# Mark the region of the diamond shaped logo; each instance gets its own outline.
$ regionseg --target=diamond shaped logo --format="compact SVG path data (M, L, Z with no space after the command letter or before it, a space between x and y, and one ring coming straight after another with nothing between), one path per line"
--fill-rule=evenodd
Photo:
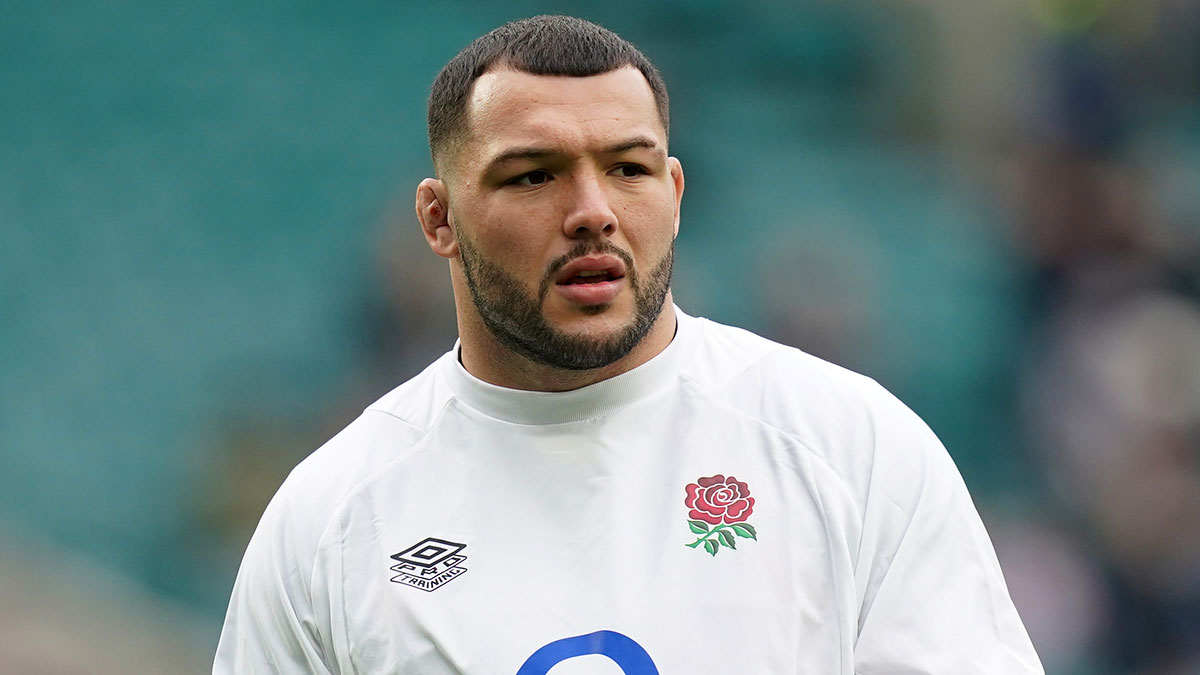
M460 553L467 545L436 538L429 537L389 557L399 563L389 568L399 574L390 581L427 591L432 591L466 572L467 568L460 566L467 558Z

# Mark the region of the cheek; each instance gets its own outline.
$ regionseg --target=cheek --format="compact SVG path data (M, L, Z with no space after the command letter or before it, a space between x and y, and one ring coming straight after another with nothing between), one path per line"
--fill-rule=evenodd
M672 228L652 227L646 227L644 223L633 223L624 227L623 232L614 243L627 248L633 255L637 266L644 271L648 271L663 260L670 250L674 241L674 232ZM621 244L622 237L628 244Z
M621 226L625 231L625 236L635 245L645 249L647 253L654 251L656 257L660 257L670 246L675 237L674 203L670 195L664 191L656 190L654 195L632 199L622 205L618 212Z
M514 274L522 276L531 271L540 274L539 262L543 259L548 237L531 225L539 221L535 213L517 213L510 209L494 207L487 209L479 209L463 213L462 229L475 245L477 251L490 262L502 266Z

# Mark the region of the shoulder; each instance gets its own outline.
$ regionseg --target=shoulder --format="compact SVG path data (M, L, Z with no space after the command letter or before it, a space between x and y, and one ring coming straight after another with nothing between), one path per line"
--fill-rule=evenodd
M815 440L834 430L852 427L878 416L915 417L909 409L873 379L789 346L765 338L743 329L727 326L703 319L697 319L700 336L685 375L728 403L785 431Z
M364 483L380 472L404 460L427 435L451 397L438 372L439 360L415 377L396 388L366 408L361 415L302 461L289 473L268 507L258 529L268 528L292 538L291 547L299 553L314 553L322 535L342 504Z
M761 386L778 386L793 393L816 392L847 395L858 399L867 390L879 387L870 378L806 353L797 348L779 343L741 328L725 325L705 319L695 319L700 338L696 342L695 360L688 374L714 391L725 391L749 381Z
M793 437L841 477L860 500L865 498L871 476L878 465L918 467L931 457L946 453L922 419L872 378L744 330L697 318L699 338L696 342L694 357L684 375L733 408Z
M275 673L282 665L289 672L326 672L327 655L321 646L333 639L328 621L329 590L313 581L321 546L343 504L349 502L363 483L409 456L435 423L440 391L437 362L366 409L363 414L294 468L268 505L248 545L235 582L218 651L215 671L250 672L254 663Z

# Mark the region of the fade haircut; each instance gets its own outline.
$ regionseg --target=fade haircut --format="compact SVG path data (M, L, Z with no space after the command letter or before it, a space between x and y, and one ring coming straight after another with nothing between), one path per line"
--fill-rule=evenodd
M542 15L507 23L478 38L461 51L440 71L432 86L428 107L429 144L435 168L441 173L440 161L465 132L467 124L467 103L476 80L491 69L506 67L536 75L584 77L602 74L628 66L636 67L646 79L654 96L658 114L665 130L669 129L669 104L665 83L654 65L633 45L608 29L579 18L555 15Z

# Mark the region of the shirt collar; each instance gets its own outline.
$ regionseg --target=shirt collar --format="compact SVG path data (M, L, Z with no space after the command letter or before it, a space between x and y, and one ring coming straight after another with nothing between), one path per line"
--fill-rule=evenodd
M696 320L674 306L677 322L676 332L670 344L660 353L632 370L581 388L564 392L544 392L513 389L490 384L471 375L458 360L459 343L441 359L441 371L455 395L470 407L491 417L512 423L534 425L569 423L597 417L641 399L670 384L686 362L685 354L697 329Z

